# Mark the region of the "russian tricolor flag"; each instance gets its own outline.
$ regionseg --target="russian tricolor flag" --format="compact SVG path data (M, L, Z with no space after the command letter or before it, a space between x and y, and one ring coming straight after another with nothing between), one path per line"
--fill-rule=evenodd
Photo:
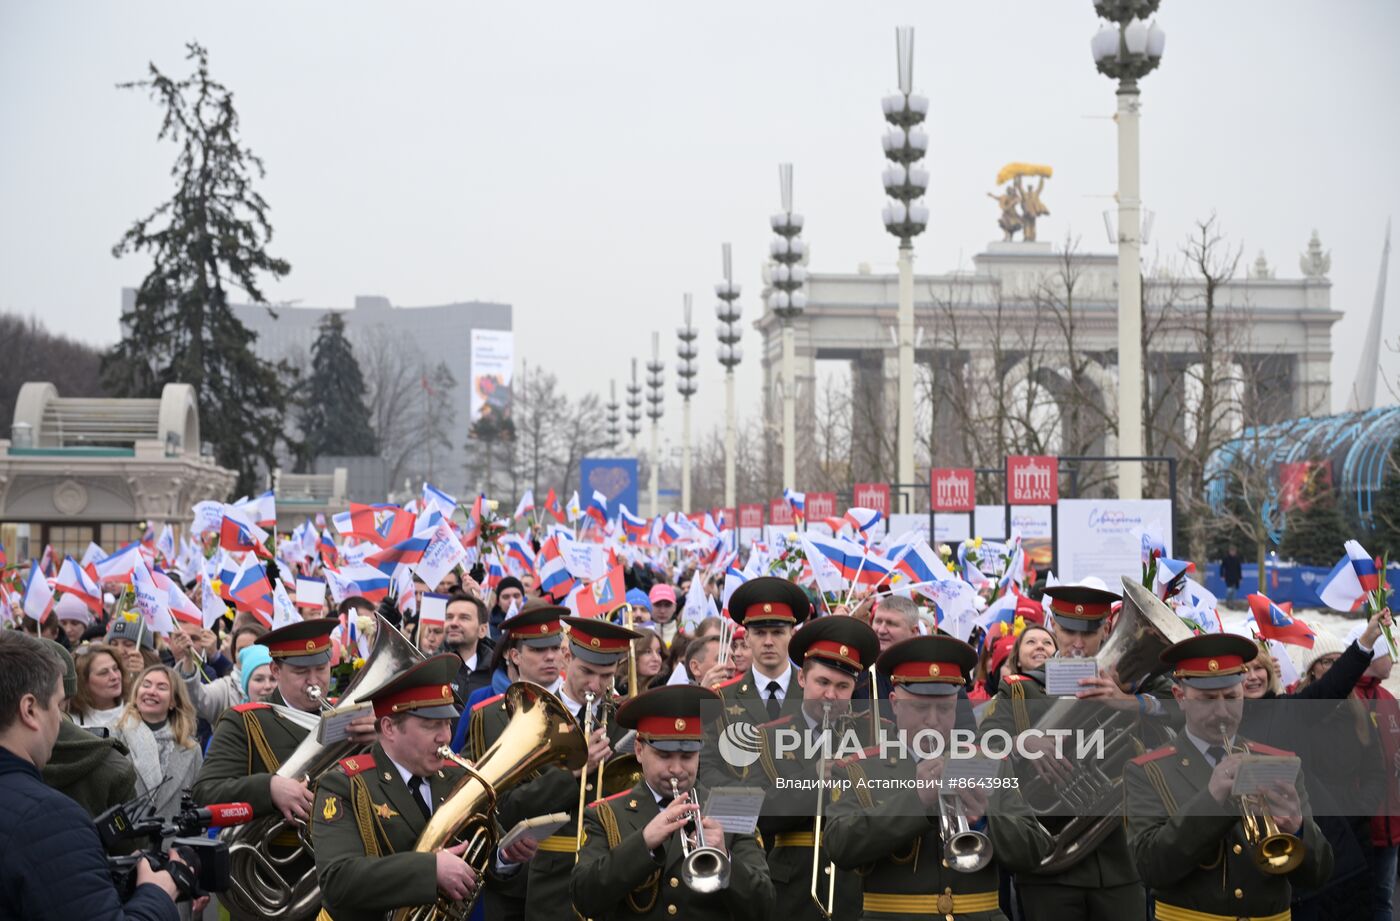
M250 558L245 558L244 563L237 572L228 588L229 597L235 607L253 614L264 626L270 628L272 623L273 611L272 587L261 564Z
M630 540L641 542L646 538L649 530L649 525L648 521L631 513L623 503L619 510L619 516L624 531Z
M1315 636L1311 629L1302 621L1291 617L1288 605L1281 607L1262 594L1250 594L1247 599L1259 636L1267 640L1275 640L1309 649L1313 648Z
M817 534L807 534L808 543L837 569L846 581L861 584L875 585L889 577L892 567L888 560L876 554L865 552L864 548L853 542L839 538L827 538Z
M386 504L370 505L351 503L349 511L335 514L332 518L333 525L342 536L350 536L369 541L381 547L387 547L413 536L415 517L398 506Z
M1346 554L1327 575L1318 591L1319 598L1327 606L1337 610L1350 611L1360 608L1368 594L1379 589L1380 574L1375 562L1356 540L1349 540L1344 543Z
M805 520L805 493L796 491L786 487L783 492L783 497L792 510L795 517L801 520Z
M921 584L955 578L939 556L924 539L918 539L907 547L895 563L895 570L914 584Z
M270 558L270 554L266 545L268 534L259 526L250 521L239 511L231 507L226 509L221 522L219 534L219 547L234 552L252 552L259 556Z
M412 566L420 562L433 538L434 532L420 533L411 536L406 539L366 557L365 563L388 576L392 576L401 566Z
M607 520L607 497L600 491L594 490L590 499L586 514L594 520L599 527L605 527Z
M566 597L574 586L575 580L567 567L566 562L558 546L559 535L552 535L542 544L539 556L539 588L541 593L549 596L557 602Z

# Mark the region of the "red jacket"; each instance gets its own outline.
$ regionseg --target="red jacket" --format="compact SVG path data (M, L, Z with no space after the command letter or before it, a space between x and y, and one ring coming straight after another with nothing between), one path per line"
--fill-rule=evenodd
M1381 742L1381 749L1385 762L1385 797L1383 802L1377 804L1377 812L1371 819L1372 844L1380 848L1400 844L1400 702L1373 677L1363 677L1357 684L1354 692L1358 698L1371 702L1372 718Z

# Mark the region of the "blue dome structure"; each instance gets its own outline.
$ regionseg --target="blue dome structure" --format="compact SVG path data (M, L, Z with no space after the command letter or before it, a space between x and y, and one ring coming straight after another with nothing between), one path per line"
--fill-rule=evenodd
M1277 474L1280 464L1329 461L1340 510L1343 516L1366 531L1374 527L1373 514L1374 500L1385 482L1389 458L1400 433L1400 405L1322 417L1302 417L1268 425L1247 428L1236 438L1226 443L1210 455L1205 472L1206 498L1212 510L1224 510L1236 470L1248 468L1270 471L1269 488L1263 506L1264 519L1272 542L1280 541L1287 526L1280 505L1281 486Z

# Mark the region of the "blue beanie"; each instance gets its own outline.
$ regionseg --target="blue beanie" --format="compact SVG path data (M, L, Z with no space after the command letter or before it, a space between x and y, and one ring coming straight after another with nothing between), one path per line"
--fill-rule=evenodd
M270 665L272 660L268 647L255 643L247 646L240 652L238 658L240 670L241 686L244 697L248 698L248 688L250 679L254 671L262 665Z
M651 602L646 592L636 588L627 590L625 598L628 604L631 604L634 608L651 611Z

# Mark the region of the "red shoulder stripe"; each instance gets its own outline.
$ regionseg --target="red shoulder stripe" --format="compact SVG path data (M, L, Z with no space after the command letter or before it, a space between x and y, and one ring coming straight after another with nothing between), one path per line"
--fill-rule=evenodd
M764 729L776 728L793 721L795 715L789 714L789 715L780 717L774 720L760 724L757 728Z
M611 801L632 793L632 789L628 788L612 795L592 802L588 804L591 807L596 807L601 803Z
M860 760L877 756L881 751L881 746L872 746L837 761L835 765L843 767Z
M1131 759L1131 763L1139 765L1143 765L1167 756L1173 753L1174 749L1172 745L1167 745Z
M1249 751L1260 754L1276 756L1294 756L1294 752L1277 748L1258 742L1248 741L1245 744Z
M244 713L262 709L270 709L270 704L263 702L249 702L237 705L232 708L235 712Z
M344 758L338 764L347 776L352 777L367 770L373 769L375 765L374 757L370 754L363 754Z
M1028 676L1017 674L1009 675L999 679L1004 682L1018 682L1031 680Z
M473 711L494 703L501 700L504 696L504 694L499 694L481 701L472 707Z

